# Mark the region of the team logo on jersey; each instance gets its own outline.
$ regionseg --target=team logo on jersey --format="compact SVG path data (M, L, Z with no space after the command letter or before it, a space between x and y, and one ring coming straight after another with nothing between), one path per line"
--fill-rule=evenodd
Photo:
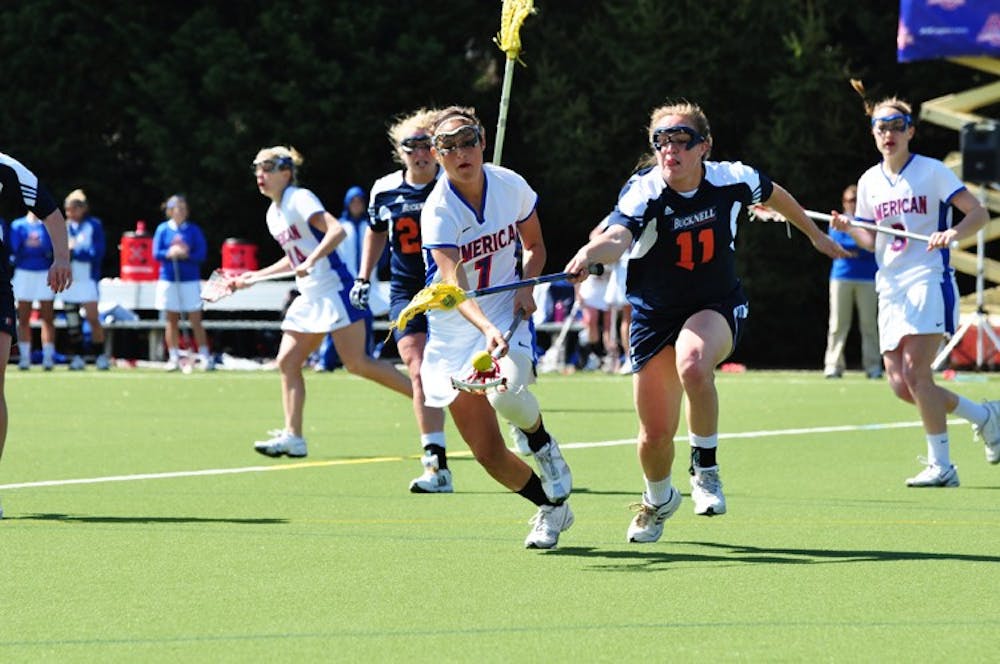
M677 231L710 224L714 222L717 217L716 208L714 206L689 215L675 217L673 221L673 230Z
M927 196L917 196L887 201L874 205L874 212L875 220L880 221L886 218L908 213L927 214Z
M516 224L512 223L500 231L481 237L461 246L461 259L463 263L469 262L481 257L492 254L514 243L517 238Z
M288 243L293 241L303 239L299 230L296 226L291 226L276 235L275 237L278 243L283 247Z

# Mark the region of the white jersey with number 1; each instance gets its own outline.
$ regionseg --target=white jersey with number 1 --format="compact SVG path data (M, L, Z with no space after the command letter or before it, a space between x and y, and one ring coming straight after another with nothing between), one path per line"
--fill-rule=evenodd
M898 175L887 174L881 162L867 171L859 178L856 217L860 220L924 235L946 230L951 227L951 199L965 187L955 174L940 161L920 155L914 154ZM917 281L939 281L952 278L949 250L927 251L926 243L878 232L876 236L875 254L878 265L876 287L880 294L898 293Z
M485 184L482 208L475 208L457 192L445 176L441 177L425 202L421 217L421 229L429 284L442 281L441 275L431 256L431 249L457 248L467 284L470 290L510 283L518 279L518 225L532 216L537 203L537 195L522 177L510 169L484 163ZM429 333L421 372L428 405L443 407L448 405L457 393L450 387L449 376L457 376L469 370L472 355L486 347L481 331L467 321L457 309L433 310L428 311ZM514 290L478 297L477 302L486 317L501 331L505 331L513 320ZM509 343L511 353L526 354L529 365L533 355L533 334L530 323L526 322L517 328Z

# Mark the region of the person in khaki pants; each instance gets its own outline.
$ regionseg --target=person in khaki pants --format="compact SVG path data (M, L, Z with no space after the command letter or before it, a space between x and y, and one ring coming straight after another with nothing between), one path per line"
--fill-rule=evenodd
M845 248L857 254L853 257L834 259L831 268L829 287L829 318L827 342L824 360L824 374L826 378L840 378L845 370L844 348L853 320L853 314L856 306L862 345L862 365L868 378L876 379L882 377L883 371L879 347L877 319L877 302L875 285L876 261L872 252L862 249L848 233L831 229L830 236ZM842 201L844 214L853 217L857 200L857 186L852 184L844 190Z

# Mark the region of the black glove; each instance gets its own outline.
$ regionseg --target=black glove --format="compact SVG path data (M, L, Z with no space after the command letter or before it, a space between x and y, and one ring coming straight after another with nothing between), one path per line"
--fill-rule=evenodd
M349 298L352 305L359 310L363 310L367 309L369 304L370 290L371 286L369 280L366 279L356 278L349 294Z

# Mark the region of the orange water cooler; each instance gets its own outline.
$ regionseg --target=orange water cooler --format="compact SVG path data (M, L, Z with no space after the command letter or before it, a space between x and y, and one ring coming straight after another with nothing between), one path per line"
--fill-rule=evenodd
M124 281L156 281L159 276L159 263L153 258L153 236L147 233L145 220L137 220L135 231L126 231L122 235L119 247L120 251L120 278Z
M227 238L222 245L222 260L221 267L227 274L234 275L258 269L257 246L248 240L237 238Z

